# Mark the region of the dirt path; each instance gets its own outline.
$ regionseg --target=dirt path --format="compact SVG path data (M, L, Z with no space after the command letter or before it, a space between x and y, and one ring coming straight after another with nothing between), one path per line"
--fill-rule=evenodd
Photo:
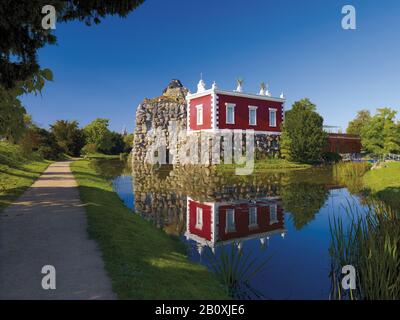
M111 289L111 283L105 271L100 252L95 242L89 239L87 233L87 224L85 211L80 200L77 185L69 167L70 162L58 162L51 165L33 185L13 204L0 213L0 299L115 299ZM56 273L56 290L43 290L42 285L42 279L46 275L41 273L43 265L51 265L55 267Z

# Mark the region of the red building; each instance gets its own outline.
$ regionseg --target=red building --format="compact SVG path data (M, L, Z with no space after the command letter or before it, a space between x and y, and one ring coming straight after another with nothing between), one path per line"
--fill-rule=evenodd
M335 133L328 133L327 143L324 148L324 151L335 152L341 154L357 154L361 153L362 146L360 137L355 135Z
M260 240L261 244L265 244L269 237L275 234L280 234L284 236L286 232L284 228L284 212L280 201L276 198L270 198L260 199L250 202L248 200L238 201L231 203L205 202L204 204L187 197L187 226L186 237L197 242L201 251L204 246L208 246L212 248L234 242L240 246L243 241L256 238Z
M244 93L240 84L235 91L227 91L218 89L215 82L211 88L206 90L204 81L200 80L196 94L187 94L187 117L188 121L187 126L188 132L196 132L200 131L211 132L216 132L223 129L252 129L258 134L279 135L281 131L280 127L284 117L284 105L285 99L282 93L280 98L272 97L268 90L263 89L257 94Z

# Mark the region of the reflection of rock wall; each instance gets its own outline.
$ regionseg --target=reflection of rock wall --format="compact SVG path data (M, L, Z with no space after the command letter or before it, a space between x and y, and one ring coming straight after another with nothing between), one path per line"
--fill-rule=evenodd
M169 170L162 168L157 170L149 165L138 165L133 168L134 182L135 191L144 192L153 192L157 193L172 192L189 196L199 201L219 202L224 201L231 201L243 199L256 199L266 197L274 197L279 196L279 188L283 178L281 173L267 175L235 176L220 173L215 167L205 167L195 166L175 167Z

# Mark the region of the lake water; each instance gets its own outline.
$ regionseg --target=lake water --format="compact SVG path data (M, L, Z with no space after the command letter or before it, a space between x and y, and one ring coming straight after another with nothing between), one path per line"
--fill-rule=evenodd
M329 220L336 216L342 216L345 223L348 219L347 207L362 208L362 200L357 194L358 187L353 183L347 186L335 179L331 168L310 169L283 173L259 173L248 176L237 176L220 172L210 168L193 168L185 169L166 167L157 170L149 167L139 167L132 170L124 167L122 163L117 161L98 161L95 168L112 179L114 189L127 207L169 234L178 236L187 246L189 259L203 264L214 270L215 265L222 265L232 253L236 258L231 258L231 265L235 260L244 271L248 265L249 274L254 270L254 275L249 278L248 285L238 297L254 299L329 299L331 290L331 261L329 250L331 237ZM255 271L262 263L266 264L259 270Z

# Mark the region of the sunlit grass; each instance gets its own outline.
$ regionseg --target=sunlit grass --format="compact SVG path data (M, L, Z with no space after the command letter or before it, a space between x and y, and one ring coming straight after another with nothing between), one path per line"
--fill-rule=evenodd
M20 147L6 142L0 142L0 211L2 210L16 199L35 181L51 162L42 159L36 154L24 155Z
M374 195L381 200L387 203L394 208L400 209L400 162L389 162L384 164L382 168L370 171L364 176L363 181L364 186Z

